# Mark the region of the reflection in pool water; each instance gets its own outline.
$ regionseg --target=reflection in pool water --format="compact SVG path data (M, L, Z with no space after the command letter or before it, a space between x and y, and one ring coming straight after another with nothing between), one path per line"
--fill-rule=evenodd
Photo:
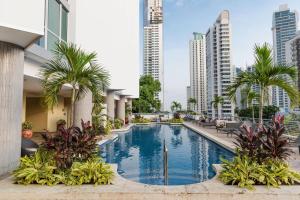
M101 155L107 163L118 163L118 171L121 176L134 181L149 184L164 185L163 168L163 144L165 139L169 153L168 154L169 159L168 164L168 181L169 185L180 185L198 183L212 178L215 174L211 165L220 163L220 157L228 159L233 158L233 153L205 138L199 135L193 131L183 126L155 125L149 126L135 126L127 133L119 134L119 138L114 142L106 144L101 147Z

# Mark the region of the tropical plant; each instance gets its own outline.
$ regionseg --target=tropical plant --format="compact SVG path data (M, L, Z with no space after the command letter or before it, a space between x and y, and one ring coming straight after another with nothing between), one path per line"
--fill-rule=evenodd
M92 117L92 122L93 126L97 133L98 134L104 133L102 130L103 125L107 118L107 115L105 114L103 114L105 107L103 106L104 100L103 96L99 94L94 94L93 98L94 106L93 104Z
M131 105L127 104L126 103L125 110L125 116L127 117L132 114L132 109Z
M299 103L299 93L296 87L290 83L295 81L297 77L297 70L294 66L274 65L272 54L272 48L266 43L261 46L255 45L255 61L254 70L250 72L241 72L235 79L232 85L227 88L230 98L234 100L236 97L236 92L238 88L246 87L250 87L254 85L258 85L260 89L259 100L259 123L263 125L263 108L265 99L265 95L270 87L276 86L284 90L288 95L293 106Z
M33 127L31 122L27 121L26 121L22 123L22 130L32 130L32 126Z
M140 115L136 115L132 121L134 123L138 123L136 124L141 123L149 123L150 121L150 120L145 118Z
M119 129L122 128L123 124L124 126L124 121L120 119L115 119L114 122L114 127L115 129Z
M20 166L13 172L14 178L16 183L26 185L31 184L50 185L48 186L59 184L73 185L90 184L100 185L101 184L110 184L114 175L114 174L110 166L98 158L96 157L92 157L82 163L77 161L73 163L70 169L60 169L56 167L56 162L54 158L54 152L43 149L39 149L34 155L29 157L27 156L21 158L20 162Z
M89 90L93 94L98 94L104 90L109 84L109 76L108 72L101 67L96 61L96 53L87 53L72 43L68 44L61 42L56 45L56 49L54 51L54 58L46 63L46 66L42 69L41 73L42 77L42 82L44 93L44 99L46 104L51 108L58 103L58 96L61 89L64 85L68 85L72 88L71 97L71 111L70 122L72 126L74 123L74 106L76 101L84 96Z
M159 81L154 79L151 75L145 75L140 77L139 84L140 90L140 94L138 99L134 99L132 103L132 109L134 113L152 113L160 110L161 104L160 100L158 98L157 100L157 95L161 90L161 85Z
M224 98L220 96L214 96L214 99L211 103L212 107L213 106L216 111L217 109L217 113L220 113L218 111L219 106L222 106L224 103ZM218 119L220 117L219 114L218 115Z
M96 158L91 158L89 159L85 162L74 162L72 166L68 172L68 176L65 180L65 184L68 185L76 185L89 184L102 185L107 184L111 184L112 179L114 176L114 174L109 165L105 163L101 160L99 158L95 157Z
M245 125L242 126L242 131L241 133L237 135L236 142L233 143L237 146L239 154L243 156L249 156L250 158L254 158L260 160L262 160L262 140L261 140L263 132L258 132L258 133L253 130L253 128Z
M105 128L104 126L104 131L105 135L111 134L110 133L113 128L113 124L111 120L107 120L106 123Z
M19 166L13 173L15 180L16 183L25 185L32 184L51 185L55 185L61 182L63 182L64 178L64 177L59 174L55 174L55 170L57 169L56 164L54 157L54 155L52 151L48 151L43 149L39 149L34 155L29 157L27 156L20 158L20 164Z
M268 159L263 163L261 164L254 160L246 156L237 156L231 161L222 159L223 165L222 164L223 170L220 172L219 179L226 184L238 185L238 187L246 188L251 190L255 189L253 185L265 185L274 187L278 187L283 184L287 184L288 185L293 184L300 181L300 174L297 172L290 169L287 163L279 160L272 160Z
M265 157L269 158L278 159L286 159L289 157L292 152L287 146L288 146L288 142L287 138L283 135L285 131L284 122L284 116L280 116L273 117L273 124L272 126L268 128L264 127L262 129L263 134L266 135L266 138L262 139L263 149L265 153Z
M197 100L194 98L189 98L188 101L188 103L193 105L194 111L197 109L195 108L197 103Z
M85 124L82 120L82 130L77 127L71 127L67 129L60 127L60 128L55 136L51 135L47 133L43 134L44 142L42 145L45 148L51 151L54 151L54 158L56 162L56 166L61 169L71 168L73 161L85 161L87 160L97 153L97 146L95 137L96 135L95 130L93 130L89 122Z
M174 112L175 111L176 112L181 110L182 108L181 104L179 102L175 101L174 100L171 104L171 111Z
M236 139L236 142L234 142L238 148L238 150L241 155L245 155L260 162L267 158L274 159L280 159L278 160L286 159L291 155L291 151L288 147L288 141L284 134L285 130L284 125L284 117L279 115L274 117L273 118L273 123L270 127L263 126L256 129L256 131L251 127L244 125L242 133L240 133Z

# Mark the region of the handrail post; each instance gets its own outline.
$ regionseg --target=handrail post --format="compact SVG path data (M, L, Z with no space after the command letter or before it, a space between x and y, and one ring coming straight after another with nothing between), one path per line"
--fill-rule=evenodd
M164 171L163 176L164 174L164 184L167 185L168 185L168 150L165 143L165 139L164 141L164 144L163 155Z

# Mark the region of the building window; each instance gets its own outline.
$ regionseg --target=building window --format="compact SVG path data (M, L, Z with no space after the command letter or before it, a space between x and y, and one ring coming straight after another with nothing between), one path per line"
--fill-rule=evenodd
M46 6L47 10L45 18L45 36L36 42L38 45L50 51L54 49L57 42L67 42L68 22L68 12L61 3L57 0L46 0Z

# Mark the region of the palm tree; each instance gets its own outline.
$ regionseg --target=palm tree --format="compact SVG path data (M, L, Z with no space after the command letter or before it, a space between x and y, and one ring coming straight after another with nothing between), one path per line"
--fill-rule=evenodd
M182 108L181 104L179 102L173 101L171 105L171 108L172 112L176 111L180 111Z
M243 72L238 75L232 85L228 89L229 95L231 99L235 99L235 94L238 88L245 87L250 87L254 85L258 85L260 89L259 100L259 122L262 126L263 122L263 108L265 99L265 95L268 89L272 86L277 86L285 91L288 95L291 101L292 105L297 105L299 98L299 93L296 87L290 81L295 81L297 73L297 69L293 66L279 65L274 65L272 54L272 50L270 46L266 43L261 46L255 45L255 61L254 70L250 72Z
M220 105L222 106L224 103L224 98L221 96L215 96L213 101L211 101L211 105L213 106L215 110L217 110L218 113L219 104ZM218 119L219 117L219 112L218 114Z
M188 103L193 105L194 109L194 112L196 110L195 105L196 107L197 102L195 98L189 98L188 101Z
M53 106L57 104L58 100L58 96L61 89L64 85L68 85L72 87L71 98L71 112L70 121L72 126L74 123L74 106L76 101L81 98L85 96L86 93L90 91L94 96L98 96L104 89L108 87L109 83L109 76L108 72L101 67L96 61L96 53L87 53L78 47L74 44L58 43L55 50L53 51L54 55L54 58L47 62L45 66L41 72L43 78L42 82L44 93L44 98L45 102L49 107L53 108Z
M253 91L251 87L247 87L243 89L242 92L243 93L245 94L245 99L244 97L241 101L242 104L246 103L246 107L252 109L252 120L254 124L255 122L255 116L253 102L254 100L259 99L259 94L257 94L257 93Z

